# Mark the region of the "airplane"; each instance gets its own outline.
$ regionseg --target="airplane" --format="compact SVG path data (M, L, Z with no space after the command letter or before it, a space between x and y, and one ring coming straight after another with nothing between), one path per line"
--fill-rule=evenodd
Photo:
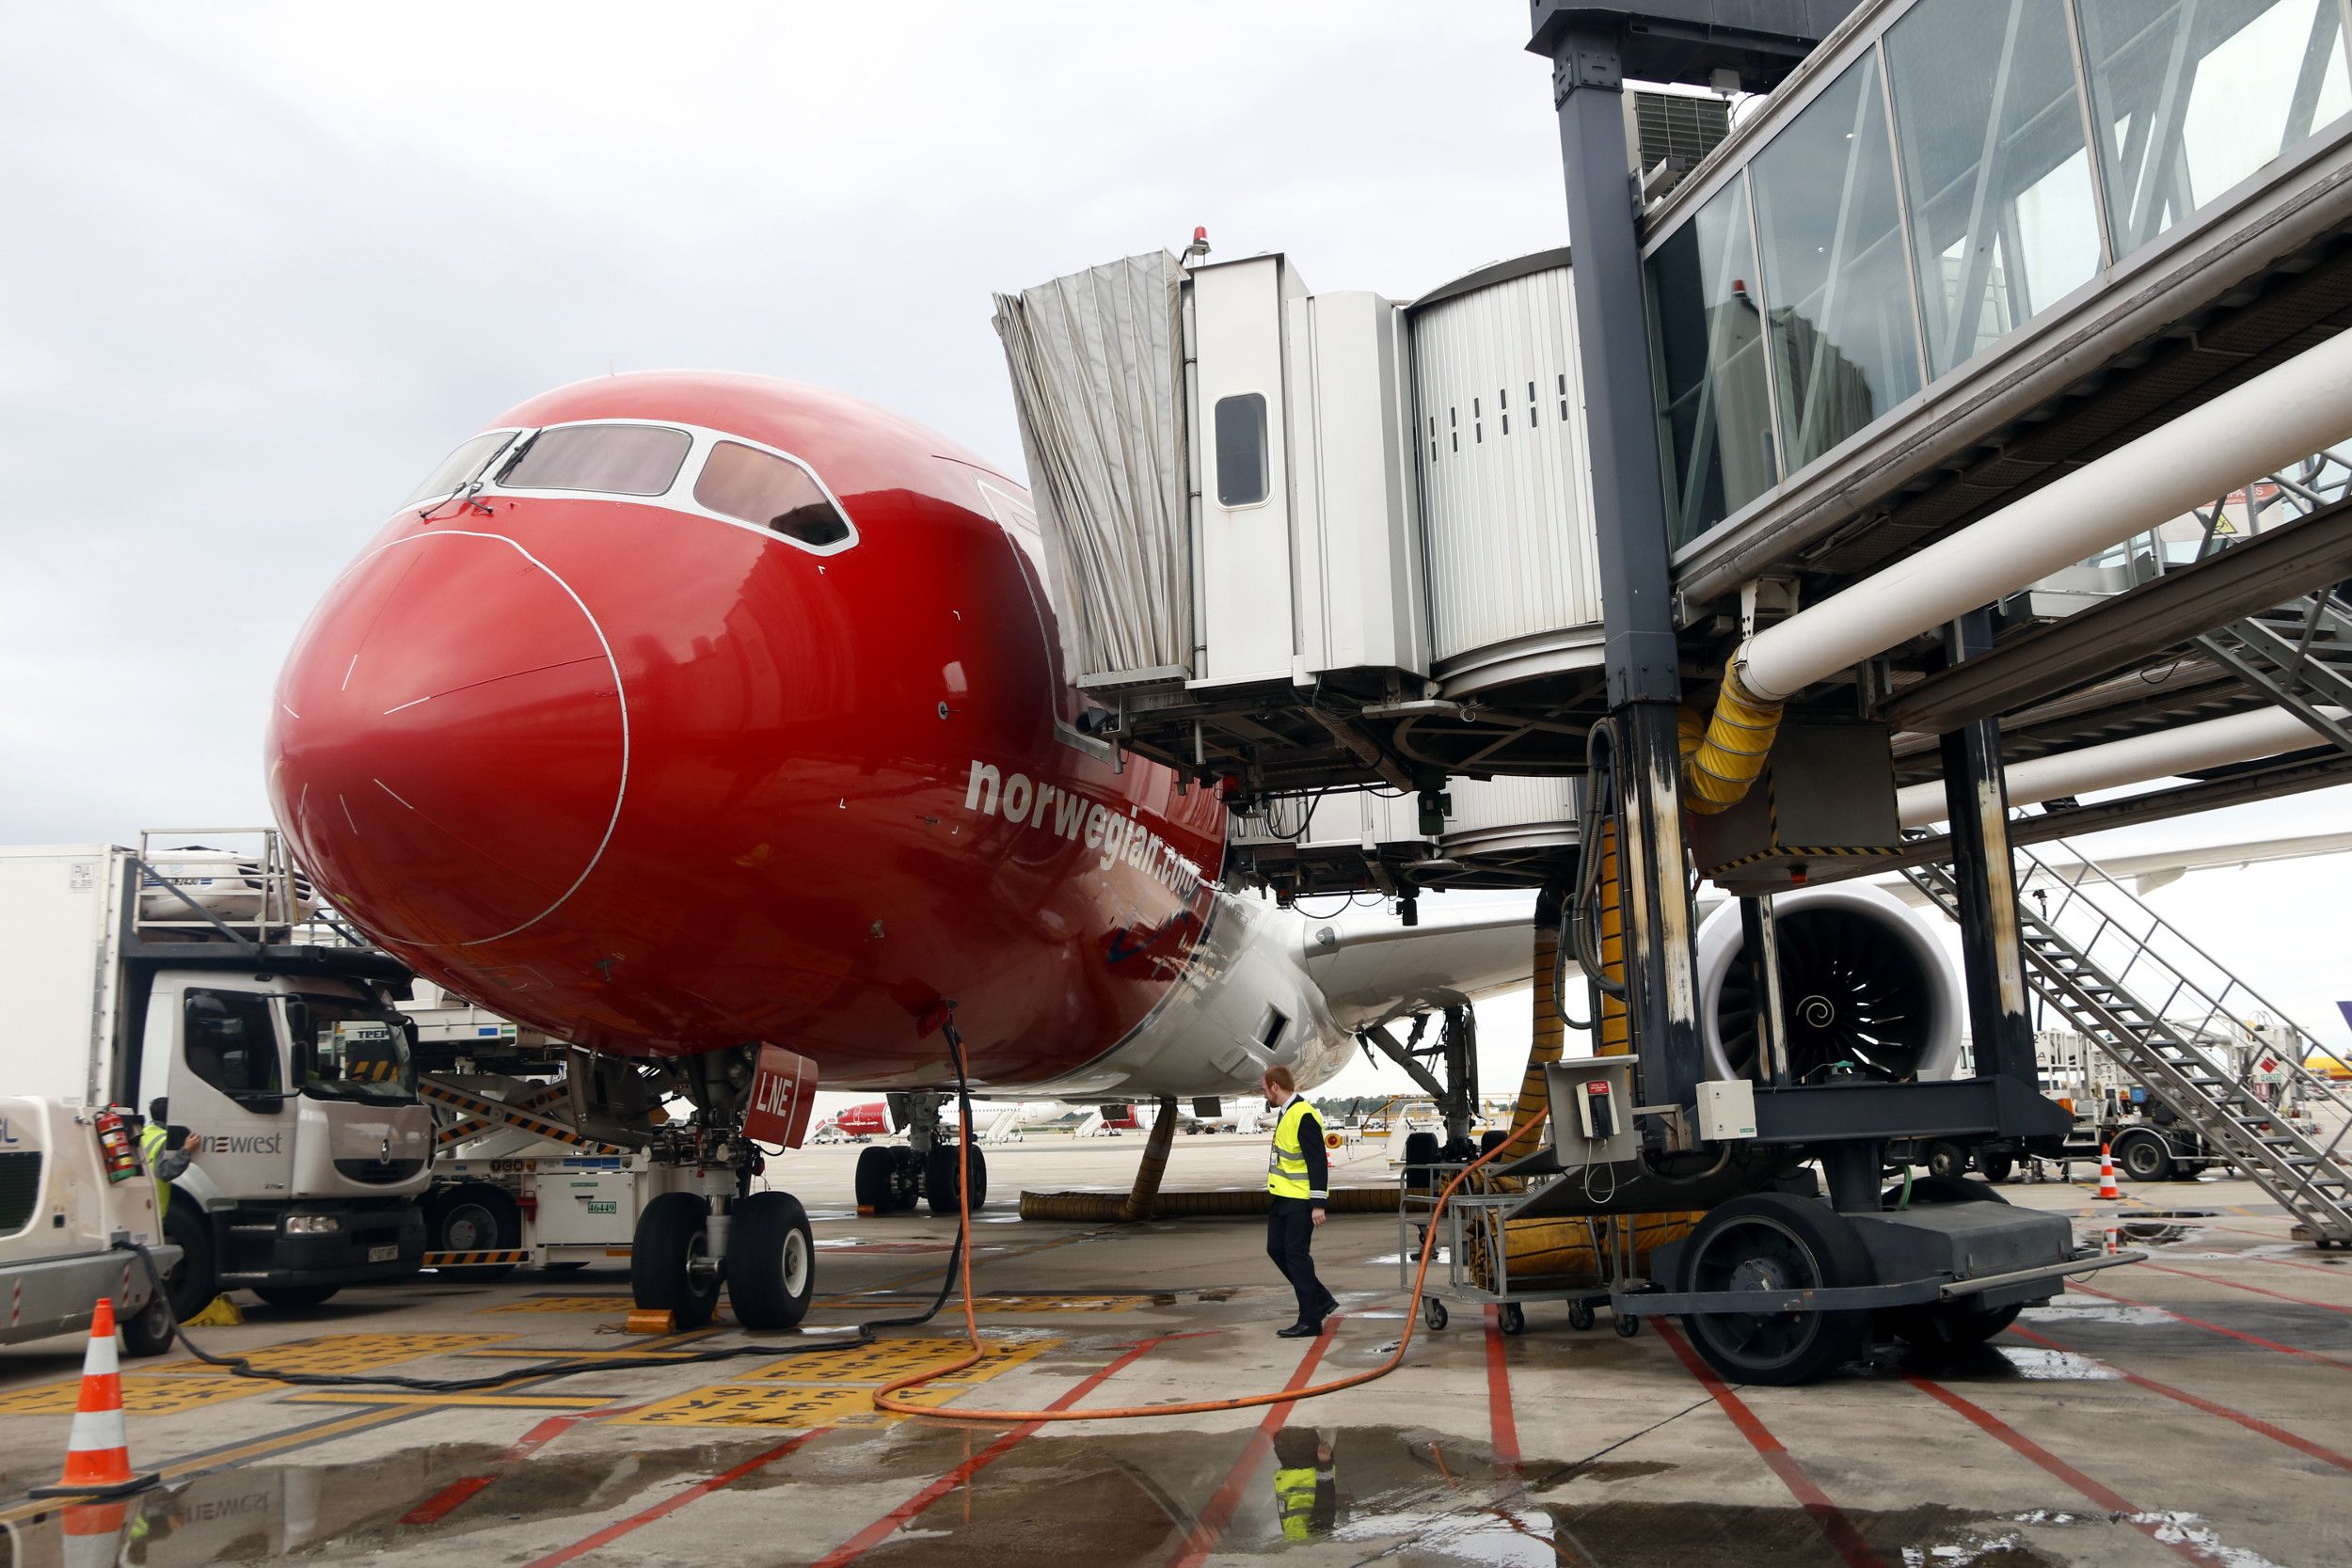
M888 1118L886 1102L878 1101L849 1106L821 1124L818 1130L829 1127L846 1135L864 1137L884 1136L893 1131Z
M917 1149L871 1148L858 1173L860 1205L954 1204L955 1158L937 1118L959 1068L985 1093L1104 1101L1250 1096L1276 1064L1311 1088L1345 1064L1359 1022L1523 987L1533 968L1525 911L1484 910L1380 935L1378 963L1349 963L1350 940L1302 914L1223 888L1227 810L1218 790L1100 741L1063 658L1026 487L987 461L896 414L840 393L744 374L651 372L595 378L531 398L460 444L381 527L314 608L281 669L265 741L266 788L298 861L340 911L425 979L596 1054L589 1111L644 1124L643 1105L683 1097L694 1115L660 1131L656 1164L738 1173L733 1200L667 1191L644 1205L631 1264L637 1304L707 1322L723 1282L746 1327L790 1327L814 1295L814 1250L804 1212L789 1195L752 1192L760 1135L798 1142L815 1086L912 1093ZM1407 960L1422 945L1444 956L1442 971ZM977 1194L986 1174L977 1148L965 1165Z

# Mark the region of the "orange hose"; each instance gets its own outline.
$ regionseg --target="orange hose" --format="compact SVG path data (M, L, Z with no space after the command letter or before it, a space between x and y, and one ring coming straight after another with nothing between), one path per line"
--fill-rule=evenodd
M1375 1368L1318 1385L1214 1401L1095 1409L1003 1410L926 1406L892 1397L899 1391L964 1370L984 1361L987 1351L978 1335L971 1279L971 1249L967 1244L961 1258L964 1320L972 1354L953 1364L911 1373L882 1386L873 1396L874 1408L894 1413L955 1420L1022 1424L1051 1421L1133 1418L1200 1414L1294 1402L1368 1384L1394 1370L1409 1348L1418 1323L1418 1306L1430 1264L1438 1248L1424 1245L1406 1314L1404 1334L1388 1358ZM1457 1172L1441 1190L1429 1221L1433 1228L1455 1191L1470 1175L1503 1153L1507 1139ZM957 1160L960 1223L969 1237L969 1207L965 1160ZM967 1147L970 1134L969 1117L960 1108L960 1118ZM1540 1115L1513 1131L1514 1139L1542 1119Z

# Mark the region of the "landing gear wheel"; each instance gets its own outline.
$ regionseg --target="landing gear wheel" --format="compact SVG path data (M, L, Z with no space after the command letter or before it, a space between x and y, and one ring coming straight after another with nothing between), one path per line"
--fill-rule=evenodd
M163 1276L175 1319L183 1323L201 1312L217 1294L215 1254L210 1227L192 1200L183 1195L167 1212L163 1227L166 1241L181 1249L181 1261Z
M1931 1174L1937 1177L1957 1178L1969 1167L1969 1153L1962 1145L1947 1140L1938 1140L1927 1146L1924 1162Z
M1507 1336L1519 1336L1525 1333L1527 1324L1523 1306L1516 1303L1507 1303L1500 1307L1498 1314L1498 1324L1502 1333Z
M889 1212L911 1212L922 1198L925 1185L926 1164L925 1158L909 1146L895 1146L887 1151L891 1157L891 1197Z
M1443 1302L1434 1296L1423 1301L1423 1316L1428 1328L1434 1332L1443 1331L1451 1318Z
M1745 1291L1771 1292L1867 1285L1874 1278L1870 1261L1851 1224L1821 1202L1768 1192L1736 1198L1714 1209L1697 1225L1686 1245L1681 1288L1687 1291ZM1717 1310L1685 1315L1685 1325L1702 1356L1727 1381L1788 1386L1810 1383L1863 1354L1871 1316L1867 1311L1737 1312Z
M789 1194L770 1191L754 1194L735 1202L724 1271L729 1298L737 1319L745 1329L773 1330L796 1327L805 1316L813 1296L815 1268L813 1234L803 1205Z
M870 1145L860 1150L855 1166L853 1181L855 1202L858 1210L879 1215L891 1212L893 1205L893 1183L894 1151L886 1147Z
M429 1251L464 1252L514 1249L520 1245L521 1227L520 1210L515 1198L505 1190L485 1182L464 1182L430 1197L425 1213ZM504 1278L516 1271L514 1263L447 1266L437 1271L445 1277L472 1282L489 1282Z
M152 1356L170 1349L175 1324L172 1307L168 1294L157 1293L137 1314L121 1318L120 1326L125 1351L134 1357Z
M933 1215L952 1219L959 1213L955 1150L958 1146L943 1143L932 1146L925 1165L926 1198ZM985 1153L976 1146L963 1146L969 1148L966 1164L970 1210L977 1214L986 1199L987 1182Z
M695 1328L708 1323L715 1310L721 1284L720 1272L707 1253L708 1203L697 1194L675 1192L658 1195L642 1211L633 1238L630 1275L633 1301L640 1309L671 1311L677 1329Z
M1613 1314L1613 1325L1617 1336L1622 1338L1631 1338L1639 1334L1641 1326L1641 1319L1635 1315Z
M273 1307L295 1310L316 1308L337 1294L340 1287L336 1285L311 1285L304 1286L256 1287L253 1293L264 1303Z
M1407 1168L1407 1187L1414 1191L1431 1191L1436 1184L1434 1174L1423 1168L1439 1163L1440 1147L1438 1136L1435 1132L1419 1132L1407 1133L1403 1155L1404 1164Z
M2014 1171L2015 1164L2012 1156L2005 1153L1988 1153L1980 1156L1978 1162L1979 1167L1987 1181L1993 1183L2002 1183L2010 1180Z
M2169 1150L2160 1139L2150 1133L2125 1137L2113 1149L2115 1163L2124 1176L2137 1182L2150 1182L2167 1180L2172 1175L2174 1164Z
M1597 1320L1596 1310L1589 1302L1577 1301L1570 1304L1568 1309L1568 1318L1571 1328L1580 1332L1589 1331L1595 1327Z

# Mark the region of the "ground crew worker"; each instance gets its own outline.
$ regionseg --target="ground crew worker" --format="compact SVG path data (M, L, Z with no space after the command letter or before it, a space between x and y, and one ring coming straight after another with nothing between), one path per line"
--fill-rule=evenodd
M1292 1326L1277 1331L1279 1338L1306 1338L1320 1335L1325 1319L1338 1305L1316 1275L1310 1254L1313 1229L1325 1222L1328 1199L1328 1165L1323 1124L1313 1106L1296 1092L1295 1078L1288 1069L1277 1066L1264 1072L1263 1086L1269 1108L1279 1113L1273 1134L1267 1185L1270 1196L1266 1251L1295 1291L1298 1317Z
M155 1199L159 1225L164 1217L169 1199L171 1180L186 1168L189 1159L184 1149L177 1147L184 1141L184 1135L176 1138L167 1119L167 1098L158 1098L151 1103L149 1117L139 1135L139 1146L143 1161L156 1186Z

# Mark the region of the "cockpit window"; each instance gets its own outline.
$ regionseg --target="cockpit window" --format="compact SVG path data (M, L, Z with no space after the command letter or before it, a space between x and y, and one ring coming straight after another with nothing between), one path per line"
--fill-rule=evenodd
M806 470L790 461L739 443L722 440L713 446L695 483L694 499L710 511L767 528L814 548L833 546L850 537L850 530L829 498Z
M655 425L607 423L550 427L527 440L499 476L498 483L510 488L578 490L652 497L668 491L691 447L691 438L685 431Z
M469 439L454 450L402 504L410 505L430 499L450 495L474 480L516 434L512 430L488 432Z

